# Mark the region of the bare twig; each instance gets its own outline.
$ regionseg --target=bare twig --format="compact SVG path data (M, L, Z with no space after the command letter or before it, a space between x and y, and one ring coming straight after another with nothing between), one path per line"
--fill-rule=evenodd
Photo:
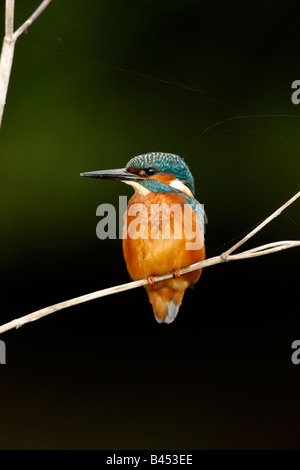
M14 30L14 12L15 0L10 0L12 1L6 1L6 7L5 26L5 36L9 38L12 38Z
M230 254L247 241L251 237L277 216L300 196L300 191L277 210L255 229L231 248L219 256L213 257L179 270L180 275L199 269L230 261L253 258L259 256L266 255L291 248L300 246L300 240L290 241L280 241L267 244L254 248L248 250L235 255ZM56 304L39 310L19 318L0 326L0 334L4 332L21 326L27 323L32 322L57 311L92 300L139 287L147 285L148 281L145 279L105 289L88 294L65 301ZM170 273L163 276L159 276L155 277L155 282L166 280L171 278L174 274Z
M33 23L49 4L52 0L44 0L31 16L14 32L14 16L15 0L6 0L5 13L5 35L3 43L0 61L0 127L2 120L8 87L14 55L14 50L16 41L21 34Z
M27 20L14 32L13 36L15 40L25 31L26 31L31 24L35 21L46 8L50 3L53 0L44 0L41 4Z
M223 257L227 257L227 256L238 248L264 227L266 225L279 215L285 209L295 201L300 195L300 191L297 193L290 199L272 214L267 218L253 230L243 238L237 243L224 253L222 255Z

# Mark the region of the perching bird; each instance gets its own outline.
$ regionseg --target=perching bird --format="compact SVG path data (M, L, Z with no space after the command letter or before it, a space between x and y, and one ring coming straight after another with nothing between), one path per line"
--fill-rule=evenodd
M130 185L135 189L135 193L128 203L123 231L123 252L129 274L133 280L148 279L147 291L149 300L152 305L155 317L158 322L171 323L176 318L186 289L196 283L201 273L201 269L179 276L178 270L191 264L201 261L205 258L204 233L204 228L207 221L203 206L194 197L195 192L193 176L182 158L173 154L155 152L137 156L131 159L123 169L96 171L81 174L82 176L106 179L119 180ZM167 274L173 272L173 278L154 284L154 276Z

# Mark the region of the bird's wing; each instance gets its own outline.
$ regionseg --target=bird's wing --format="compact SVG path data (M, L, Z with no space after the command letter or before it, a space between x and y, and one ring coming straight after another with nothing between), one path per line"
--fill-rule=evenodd
M195 199L190 197L186 196L187 202L191 205L197 216L200 223L201 229L203 236L205 235L205 224L209 223L208 222L208 219L206 213L204 209L204 204L202 204Z

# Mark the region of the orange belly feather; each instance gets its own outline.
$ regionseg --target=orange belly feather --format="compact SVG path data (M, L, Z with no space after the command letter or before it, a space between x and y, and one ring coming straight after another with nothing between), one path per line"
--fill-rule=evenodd
M190 210L188 214L184 213L184 200L181 195L174 193L150 193L146 195L137 193L130 199L125 217L126 221L123 233L123 254L130 277L134 280L142 279L153 276L166 274L205 259L205 252L204 239L200 228L200 224L194 211ZM146 288L157 321L171 323L177 315L180 304L181 305L185 290L199 279L202 269L183 275L179 278L166 280ZM178 218L178 211L174 214L166 211L166 206L170 207L174 204L181 207L181 216ZM151 209L153 204L157 204L162 208L162 212L151 219ZM199 242L196 249L187 249L187 244L194 241L195 237ZM169 233L164 233L163 223L169 220ZM136 213L134 204L143 204L143 210ZM135 224L135 236L133 239L130 231L131 223ZM193 233L189 232L186 227L190 227ZM181 238L177 239L178 233L182 234ZM162 204L167 204L163 209ZM139 232L142 237L137 237ZM139 224L136 224L137 216ZM194 240L190 237L194 235Z

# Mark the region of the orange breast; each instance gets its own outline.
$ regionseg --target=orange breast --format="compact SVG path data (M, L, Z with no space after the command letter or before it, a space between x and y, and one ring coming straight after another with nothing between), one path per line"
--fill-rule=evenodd
M125 221L123 233L123 251L128 272L133 280L143 279L152 276L165 274L205 259L204 239L200 228L200 224L195 213L189 205L184 210L184 200L181 195L173 193L150 193L146 195L136 194L130 199L125 217ZM172 279L159 283L159 287L165 285L176 290L184 290L190 285L196 282L201 274L201 269L183 276L178 279Z

